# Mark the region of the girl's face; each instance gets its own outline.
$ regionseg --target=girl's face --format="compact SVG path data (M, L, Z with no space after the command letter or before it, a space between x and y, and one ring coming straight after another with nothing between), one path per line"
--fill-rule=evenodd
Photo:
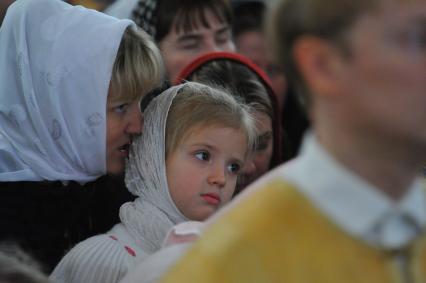
M128 156L129 152L129 147L133 135L141 133L142 127L142 116L139 107L138 100L132 101L125 101L115 100L111 93L109 93L107 101L107 159L107 173L112 174L119 174L123 172L125 167L125 160Z
M188 133L173 151L169 155L166 160L166 166L167 178L170 194L178 209L189 219L194 220L203 221L215 212L220 207L228 202L231 198L235 189L238 174L244 163L245 157L247 150L247 139L245 134L241 130L217 125L199 126L189 129Z
M272 156L273 148L273 139L272 122L271 118L267 115L261 112L257 112L253 114L256 122L256 127L259 133L257 140L256 150L252 160L246 163L238 180L237 189L239 191L243 189L252 182L268 171L270 164Z

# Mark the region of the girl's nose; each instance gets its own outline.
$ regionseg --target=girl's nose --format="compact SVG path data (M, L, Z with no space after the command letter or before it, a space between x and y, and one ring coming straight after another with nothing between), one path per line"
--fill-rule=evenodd
M214 166L208 177L208 183L212 185L216 185L220 187L223 187L226 183L226 176L225 169L220 166Z

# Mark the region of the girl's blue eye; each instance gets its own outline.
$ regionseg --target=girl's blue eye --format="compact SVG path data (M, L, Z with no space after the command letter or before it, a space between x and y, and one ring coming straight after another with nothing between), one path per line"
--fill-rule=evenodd
M203 152L199 152L195 154L195 157L200 160L204 161L208 161L210 159L210 155L209 152L205 151L201 151Z
M240 164L236 163L233 163L228 166L228 170L232 173L236 174L239 173L241 167Z

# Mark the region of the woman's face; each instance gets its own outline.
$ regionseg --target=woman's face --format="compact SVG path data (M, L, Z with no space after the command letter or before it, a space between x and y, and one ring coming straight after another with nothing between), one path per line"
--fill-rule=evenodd
M142 116L139 107L139 100L127 101L116 99L109 93L107 101L107 150L106 155L107 169L107 173L112 174L119 174L123 172L125 167L125 160L128 156L129 152L129 147L131 143L133 134L134 135L140 134L142 129Z
M177 32L175 24L173 24L168 34L159 42L159 46L164 59L169 78L174 82L182 69L195 59L197 57L203 54L216 51L235 51L235 47L231 35L231 27L226 23L220 23L211 10L206 10L206 20L209 27L204 27L201 22L196 23L196 27L190 31L183 31Z
M273 140L272 121L270 117L264 113L260 112L255 112L253 115L256 121L256 126L259 132L257 140L256 150L252 161L246 163L238 180L237 185L237 192L243 189L252 182L265 173L269 170L273 149Z

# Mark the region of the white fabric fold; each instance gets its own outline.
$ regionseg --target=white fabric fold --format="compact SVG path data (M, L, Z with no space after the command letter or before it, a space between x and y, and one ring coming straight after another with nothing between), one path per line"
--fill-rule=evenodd
M178 209L171 197L167 183L165 159L165 135L168 112L174 98L179 91L187 85L185 84L170 88L158 96L149 104L144 113L144 127L142 135L135 140L132 145L129 158L126 167L126 172L125 181L129 191L139 197L132 203L127 203L122 206L120 210L120 219L124 225L133 236L140 246L152 253L160 248L162 242L170 228L174 225L188 220Z
M84 282L117 282L134 266L134 257L124 250L126 246L104 234L91 238L76 245L67 255L67 260L60 262L50 277L51 282L73 282L77 283ZM115 264L111 264L111 257L115 258ZM104 272L94 272L94 270L104 270ZM70 266L77 267L79 268L70 268ZM81 257L83 251L85 256Z
M312 133L308 133L304 139L301 153L298 157L279 168L279 173L288 181L296 186L316 206L335 223L349 234L374 246L391 249L402 248L418 235L419 230L424 230L426 226L426 193L424 179L420 177L416 178L408 189L406 194L398 201L392 200L371 184L342 165L324 149ZM412 225L407 222L406 218L410 219Z
M83 183L93 180L106 173L106 103L112 68L124 30L133 23L128 20L119 20L96 11L70 5L58 0L18 0L10 6L0 30L0 181L74 180Z

